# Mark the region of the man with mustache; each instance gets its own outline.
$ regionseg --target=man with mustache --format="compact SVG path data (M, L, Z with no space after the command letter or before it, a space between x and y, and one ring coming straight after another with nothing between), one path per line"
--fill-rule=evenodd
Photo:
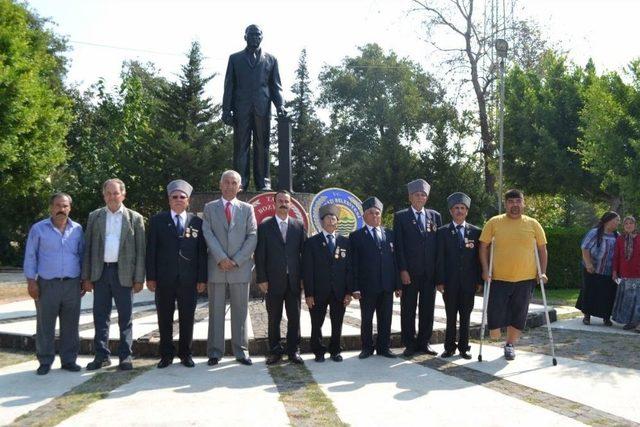
M300 329L301 291L301 258L306 235L302 222L289 216L289 211L291 204L291 196L287 190L280 190L274 196L276 211L276 215L258 226L258 241L255 254L256 264L256 281L261 291L265 294L268 316L268 327L269 355L266 360L266 364L274 364L278 362L285 351L281 345L280 326L282 316L283 302L285 307L287 318L286 352L291 363L302 364L303 361L299 354Z
M24 272L27 279L29 295L35 300L37 321L36 332L36 353L40 365L37 371L37 375L45 375L50 371L55 355L55 336L56 318L60 319L60 342L59 351L62 369L74 372L80 371L81 367L76 362L79 349L79 334L78 330L80 311L80 300L84 293L81 289L80 277L84 243L82 226L69 218L72 201L71 196L65 193L56 193L50 199L49 207L50 217L34 224L30 229L26 245L24 264Z
M545 233L538 221L523 214L525 206L523 193L516 189L511 189L504 194L506 213L492 217L485 225L480 236L480 259L482 266L482 276L485 281L491 279L491 286L487 311L488 325L492 339L496 340L501 338L501 328L505 327L507 331L506 341L504 347L504 356L507 361L515 359L514 345L519 338L526 322L530 298L538 277L534 249L534 243L539 255L542 274L540 278L546 283L547 254ZM489 271L489 252L493 240L493 271Z

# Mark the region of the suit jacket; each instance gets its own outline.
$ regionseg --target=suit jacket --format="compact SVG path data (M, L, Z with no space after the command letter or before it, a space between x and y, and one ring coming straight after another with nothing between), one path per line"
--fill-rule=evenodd
M202 228L203 220L192 213L188 213L184 226L185 231L183 236L178 236L176 227L170 211L165 211L153 216L150 221L147 241L146 262L146 268L147 280L156 280L159 287L180 285L185 286L195 286L197 282L207 282L207 248Z
M231 224L227 223L222 199L217 199L205 205L203 213L203 231L208 249L208 283L250 283L254 264L252 257L256 247L257 237L257 225L252 205L236 199ZM225 258L230 258L239 266L228 272L222 271L217 264Z
M289 217L285 242L282 237L276 218L272 217L258 226L258 241L255 254L256 268L256 283L269 282L269 292L273 295L283 295L288 287L295 293L300 294L301 268L301 258L306 236L302 222ZM289 280L287 281L287 270Z
M362 228L351 233L349 237L352 253L353 292L360 291L363 296L369 293L378 293L384 291L392 291L400 288L400 281L394 251L394 232L381 226L382 235L380 248L377 248L372 236L369 232L367 226L363 226Z
M304 246L303 257L303 279L305 296L325 300L332 295L338 300L342 300L346 294L351 294L352 285L351 260L351 248L349 238L337 235L336 240L336 248L334 253L330 253L327 244L326 239L322 231L307 240Z
M464 231L465 235L466 243L462 248L458 239L458 233L452 223L438 229L437 233L438 245L438 255L436 284L444 284L446 288L464 288L475 291L475 285L482 283L481 268L479 257L479 239L481 232L479 228L471 224L467 223Z
M145 235L144 218L138 213L125 207L123 212L118 261L118 275L121 286L132 287L133 283L143 283L145 279ZM106 206L89 213L85 236L85 249L82 270L82 280L98 281L102 274L104 263L104 257L107 207Z
M256 63L251 67L250 55L246 49L230 55L225 77L223 100L223 112L232 111L237 114L242 115L250 114L252 110L259 116L266 117L271 115L271 101L278 107L283 105L282 87L276 58L260 49Z
M396 255L399 271L407 270L411 276L426 274L428 280L432 281L435 277L437 247L436 238L436 234L438 227L442 226L442 222L440 214L436 211L429 209L425 209L426 224L425 232L421 232L418 226L415 216L411 207L395 212L394 219L394 229L396 249Z

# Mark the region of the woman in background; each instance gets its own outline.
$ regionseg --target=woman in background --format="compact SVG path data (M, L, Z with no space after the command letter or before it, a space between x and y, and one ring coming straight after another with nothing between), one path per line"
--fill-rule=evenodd
M636 227L636 219L632 216L626 216L623 222L623 233L617 238L614 253L612 279L618 282L618 287L613 310L612 319L616 322L624 324L623 329L628 330L636 328L640 323L640 235L638 235Z
M612 325L610 318L612 312L617 286L612 277L614 249L618 234L616 230L620 222L620 217L616 212L608 211L601 217L596 227L588 231L581 244L583 264L583 285L575 307L582 311L584 316L583 323L589 326L591 316L601 317L607 327Z

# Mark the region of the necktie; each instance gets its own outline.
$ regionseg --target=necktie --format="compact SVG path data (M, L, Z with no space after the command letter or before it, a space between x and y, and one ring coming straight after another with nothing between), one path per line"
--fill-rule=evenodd
M181 222L181 218L180 215L175 215L176 223L176 227L178 235L179 237L183 236L184 232L184 228Z
M225 214L228 225L231 221L231 202L227 202L225 206Z
M425 232L424 227L422 220L422 212L418 212L416 213L417 219L417 223L419 228L421 232Z
M287 227L287 223L286 221L282 221L281 223L280 221L280 229L283 240L284 241L286 242Z
M464 225L460 224L456 226L456 231L458 239L459 245L459 247L463 247L464 245L464 238L462 233L461 232L462 228L463 230L463 226Z
M377 227L375 227L371 229L375 244L380 250L381 245L380 244L380 240L378 236L378 234Z
M331 234L326 235L328 242L328 248L331 255L333 255L335 250L335 247L334 236Z

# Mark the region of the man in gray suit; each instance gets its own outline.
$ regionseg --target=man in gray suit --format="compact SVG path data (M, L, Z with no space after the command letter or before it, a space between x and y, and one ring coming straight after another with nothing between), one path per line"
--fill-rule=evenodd
M224 354L225 296L227 286L229 287L231 310L232 348L236 360L245 365L252 365L248 352L248 332L247 334L249 289L254 263L252 258L257 242L257 225L252 205L239 201L236 197L240 190L241 178L237 171L227 170L221 175L220 186L222 197L205 205L203 215L203 232L208 248L208 272L209 324L207 349L208 365L212 366L217 364Z
M125 184L118 178L106 180L103 186L103 195L106 206L93 211L89 215L85 236L86 242L82 270L83 289L87 292L94 291L93 310L95 334L94 343L96 353L94 360L87 365L87 370L94 370L110 365L109 329L113 298L116 304L120 334L120 339L118 353L120 361L119 366L120 370L132 370L132 311L133 295L142 289L145 278L145 233L143 216L123 205L126 194Z
M257 25L249 25L245 31L246 47L242 51L232 54L229 58L224 85L222 122L234 127L234 141L233 168L242 174L241 185L244 190L248 189L250 168L249 155L253 134L253 173L256 190L267 191L271 189L269 156L271 103L275 105L278 116L286 116L277 59L261 49L262 31Z

